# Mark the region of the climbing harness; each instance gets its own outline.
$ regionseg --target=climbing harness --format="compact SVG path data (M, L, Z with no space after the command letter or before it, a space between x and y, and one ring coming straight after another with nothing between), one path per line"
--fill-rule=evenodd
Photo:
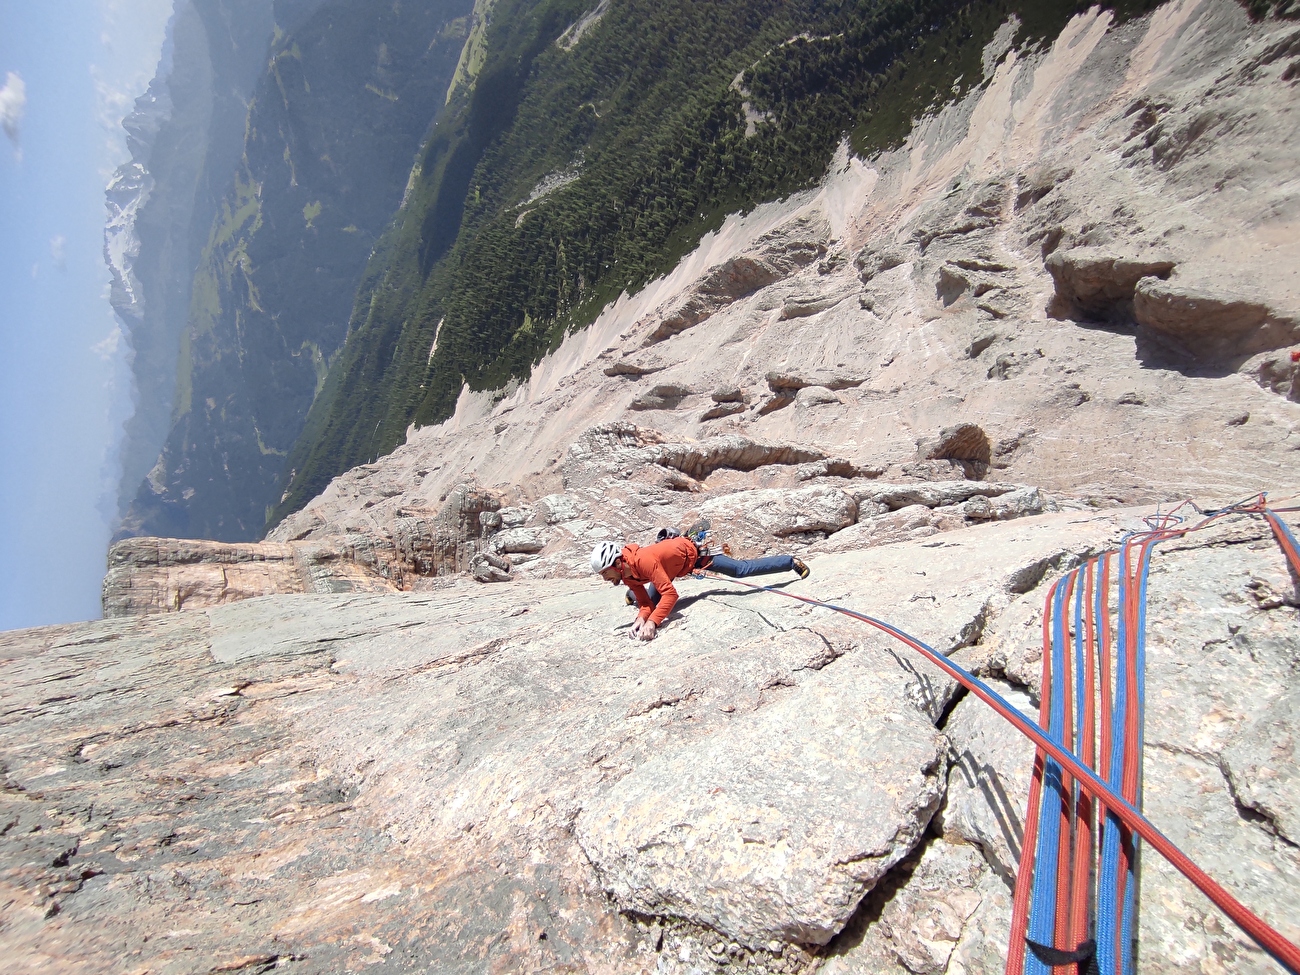
M1139 837L1164 857L1291 975L1300 975L1300 948L1259 918L1196 865L1140 812L1141 799L1147 575L1154 546L1203 528L1228 515L1259 515L1266 520L1294 572L1300 576L1300 544L1277 513L1299 509L1267 507L1263 493L1213 511L1201 511L1188 501L1168 514L1146 518L1148 531L1130 534L1118 546L1072 570L1050 588L1044 611L1042 692L1037 725L985 683L926 644L881 619L809 597L710 573L712 578L826 608L869 625L911 647L999 713L1037 746L1015 891L1006 972L1010 975L1042 975L1075 965L1079 974L1133 975ZM1116 577L1117 625L1112 634L1110 600L1112 571ZM1188 525L1177 512L1186 505L1204 517Z

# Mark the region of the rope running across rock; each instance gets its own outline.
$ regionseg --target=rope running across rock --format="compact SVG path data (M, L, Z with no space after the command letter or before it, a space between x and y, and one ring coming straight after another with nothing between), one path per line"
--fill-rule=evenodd
M1195 524L1185 525L1175 511L1146 520L1150 530L1125 537L1118 550L1089 560L1052 585L1045 608L1042 694L1039 723L1033 723L988 685L926 644L882 620L820 600L709 573L710 578L751 589L766 591L830 610L868 624L917 651L1001 715L1037 746L1014 903L1006 972L1010 975L1038 975L1069 967L1111 975L1132 975L1138 837L1150 844L1291 975L1300 975L1300 949L1243 905L1185 855L1140 812L1145 653L1146 584L1152 551L1157 544L1201 529L1228 515L1260 515L1267 521L1294 572L1300 576L1300 545L1277 512L1297 509L1267 507L1264 494L1255 496L1209 513ZM1109 596L1112 563L1118 577L1118 626L1112 643ZM1089 907L1095 901L1096 933L1087 938Z

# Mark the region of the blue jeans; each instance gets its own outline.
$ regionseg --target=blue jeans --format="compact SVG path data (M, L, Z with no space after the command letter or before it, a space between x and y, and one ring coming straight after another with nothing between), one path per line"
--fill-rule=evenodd
M779 555L747 560L736 559L725 555L714 555L710 564L703 568L734 578L744 578L749 576L794 571L794 557L789 555Z

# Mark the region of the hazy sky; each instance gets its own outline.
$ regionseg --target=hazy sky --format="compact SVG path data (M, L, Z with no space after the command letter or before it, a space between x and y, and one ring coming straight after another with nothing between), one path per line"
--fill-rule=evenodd
M120 121L153 76L172 0L0 0L0 301L0 629L96 618L117 484L116 456L123 423L131 410L127 348L107 300L108 273L102 257L106 182L126 156Z

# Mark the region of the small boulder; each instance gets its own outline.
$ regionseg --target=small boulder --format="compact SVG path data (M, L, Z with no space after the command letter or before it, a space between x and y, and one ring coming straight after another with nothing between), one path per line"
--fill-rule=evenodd
M511 581L512 563L508 560L490 552L480 552L471 558L469 565L470 574L477 581L485 583Z
M743 413L746 409L744 402L724 402L718 403L708 409L701 414L700 421L703 422L739 413Z
M973 496L962 505L962 515L968 519L979 521L1008 520L1029 515L1040 514L1048 508L1048 504L1037 487L1024 487L993 498L980 495Z
M963 423L944 428L935 436L922 439L918 444L918 460L950 460L960 462L968 478L975 479L982 478L989 468L992 452L988 436L977 424Z
M552 494L544 497L535 502L535 510L538 517L548 525L552 525L577 520L581 515L573 498L564 494Z
M1159 279L1168 278L1177 263L1161 255L1130 257L1099 247L1077 247L1066 250L1057 250L1047 257L1045 265L1054 282L1055 294L1052 311L1060 316L1079 315L1107 319L1128 316L1135 299L1135 289L1141 279L1151 277Z
M677 408L683 399L694 392L689 388L678 384L666 383L657 385L631 402L628 408L637 411L660 410L672 410Z
M803 407L810 407L822 405L837 404L841 402L840 398L831 390L821 386L808 386L800 389L795 397L796 404Z
M662 370L667 367L663 363L656 360L639 362L623 359L606 366L603 371L606 376L615 377L615 376L638 377L654 373Z
M775 393L792 395L802 388L813 386L819 386L829 390L841 390L859 387L866 381L865 377L859 378L826 370L815 370L805 374L773 370L767 373L766 380L770 389Z
M497 553L523 553L532 554L542 551L545 547L545 542L536 531L522 528L510 528L499 532L492 537L491 544Z

